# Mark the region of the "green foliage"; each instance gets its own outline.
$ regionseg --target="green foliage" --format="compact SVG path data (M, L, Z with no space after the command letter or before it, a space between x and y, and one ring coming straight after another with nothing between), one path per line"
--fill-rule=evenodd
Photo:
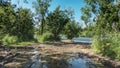
M93 41L92 46L93 50L97 53L100 53L104 55L104 56L108 56L114 59L119 59L120 61L120 49L119 51L120 47L120 40L119 42L120 38L120 34L119 33L115 34L117 33L109 35L106 39L104 36L104 38L99 36L95 37Z
M62 33L69 39L71 39L75 37L78 37L79 36L79 32L83 30L82 29L79 25L79 23L78 23L73 20L74 21L69 21L65 26Z
M105 39L99 36L96 36L93 38L92 47L96 53L102 53L104 50L105 49L101 46L104 46L104 43Z
M119 6L120 2L120 1L116 0L83 0L86 2L86 6L89 6L89 8L84 7L82 10L84 14L82 15L85 17L81 17L85 20L86 23L86 20L92 19L96 24L96 29L101 29L102 32L100 33L103 33L102 29L103 30L109 31L113 30L117 32L120 30L120 25L119 27L120 23L119 25L120 20L119 16L120 17L119 9L120 5ZM90 15L93 15L93 18L89 18ZM87 16L84 16L85 15Z
M33 18L33 16L29 10L28 9L18 8L15 12L13 6L12 7L11 3L5 2L3 6L0 6L0 18L1 16L0 23L0 34L8 34L12 36L17 36L18 37L20 41L27 41L33 39L33 32L34 34L33 30L34 26L32 16Z
M120 41L119 43L120 38L120 34L118 32L120 31L120 12L119 14L120 1L116 0L83 0L86 2L86 6L81 9L83 13L83 14L81 18L83 21L84 19L85 25L86 23L88 24L90 20L95 23L93 23L94 28L92 28L92 32L90 32L91 28L86 30L85 31L83 34L86 35L88 34L89 36L89 32L91 35L93 31L93 35L98 35L100 36L96 36L93 40L92 47L93 48L95 52L103 54L103 55L118 59L120 60L120 50L119 52L120 46ZM110 34L107 38L103 37L107 34ZM111 34L109 33L112 32L117 32L117 33ZM91 18L91 15L93 15L93 18ZM89 28L89 26L86 27Z
M16 14L16 21L11 29L12 30L11 34L14 35L18 36L19 39L21 39L21 41L28 41L32 39L33 39L33 35L34 31L33 33L34 25L32 19L33 16L32 16L31 12L27 9L19 8Z
M49 13L46 19L45 31L48 32L52 33L55 40L57 40L58 39L60 34L61 34L63 29L67 23L68 23L69 19L65 11L61 10L60 9L59 5L53 12Z
M116 55L115 58L120 60L120 49L119 51L120 47L120 40L119 42L120 38L120 33L115 34L117 33L113 34L109 39L111 47L111 51L112 50L115 52L111 55L115 54Z
M42 36L42 41L44 42L48 41L52 41L53 35L50 33L44 33Z
M82 29L82 33L81 31L80 36L85 37L94 37L94 36L99 34L97 31L97 29L95 29L95 26L87 26L86 28Z
M18 42L19 41L17 36L11 36L8 34L7 34L3 37L2 41L3 45L8 45L13 44L17 44Z
M40 24L39 27L40 25L39 29L40 27L41 36L44 32L45 20L45 16L47 15L48 11L48 9L50 5L51 0L36 0L38 1L33 3L34 5L34 7L36 11L38 22L42 22L38 24Z
M42 35L38 35L40 34L36 35L37 39L36 37L37 42L42 42Z
M18 45L14 44L10 46L27 46L35 44L34 43L34 41L29 41L27 42L20 42L16 44Z
M90 31L84 30L80 35L80 36L85 37L92 37L94 35L92 31Z
M88 26L90 21L91 16L91 12L89 11L91 11L90 7L86 6L82 8L81 9L81 10L83 14L81 17L81 18L84 22L86 26Z
M52 33L47 32L42 35L38 35L37 39L39 43L40 42L50 42L54 40L55 40Z
M11 32L14 22L15 24L15 19L14 10L11 4L9 3L5 3L5 5L4 6L0 6L0 18L1 16L0 21L0 30L2 33L6 33L6 34Z

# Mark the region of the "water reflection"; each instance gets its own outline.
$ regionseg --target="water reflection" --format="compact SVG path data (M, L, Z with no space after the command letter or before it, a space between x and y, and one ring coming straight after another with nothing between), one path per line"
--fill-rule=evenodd
M68 64L69 62L69 68L88 68L86 66L86 62L79 58L78 59L74 59L69 61Z
M88 61L86 61L80 58L80 57L71 57L71 58L67 58L67 59L63 58L63 57L61 58L59 56L44 56L44 57L41 57L41 59L36 58L37 59L36 62L34 62L34 64L32 64L32 66L30 68L95 68L92 62L88 62ZM38 55L35 55L35 56L38 56ZM41 61L38 61L38 60L41 60ZM34 59L35 59L35 58ZM35 61L35 60L34 60Z
M50 68L68 68L68 64L66 60L62 59L61 60L57 59L50 59L47 63L47 67Z
M43 63L42 68L95 68L95 65L91 62L90 61L86 61L78 57L76 58L76 57L73 57L68 59L64 59L64 58L61 59L61 58L58 58L58 57L55 58L55 57L54 58L51 58L51 57L50 58L49 57L47 57L47 60L46 60L47 62L46 63ZM49 59L48 58L49 58Z
M83 54L81 58L81 55L77 55L74 57L69 57L71 56L57 54L51 55L46 55L42 56L44 55L39 55L37 50L32 51L35 52L33 56L31 56L31 61L32 63L27 65L29 66L27 67L26 68L30 67L28 68L96 68L93 62L86 56L83 56ZM21 67L24 68L26 67Z

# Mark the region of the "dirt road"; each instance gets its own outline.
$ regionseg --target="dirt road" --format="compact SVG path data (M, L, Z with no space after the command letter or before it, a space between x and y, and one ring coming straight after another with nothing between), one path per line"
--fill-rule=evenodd
M53 44L37 44L26 47L9 47L9 51L8 52L4 51L4 47L1 47L0 50L0 66L3 67L1 66L8 68L15 68L16 65L18 68L22 66L21 65L25 64L25 63L30 61L30 55L31 57L34 53L33 50L36 49L39 51L38 54L43 55L44 58L44 55L64 55L75 56L75 54L81 54L87 56L95 62L99 63L103 63L101 64L105 65L110 68L119 68L119 62L114 61L108 58L103 57L94 53L91 49L90 45L86 44L81 44L65 43L53 43L55 44L51 43ZM55 57L51 57L55 59L59 59L64 58L59 56L58 57L56 56ZM41 61L44 62L46 61ZM12 60L9 60L10 59Z

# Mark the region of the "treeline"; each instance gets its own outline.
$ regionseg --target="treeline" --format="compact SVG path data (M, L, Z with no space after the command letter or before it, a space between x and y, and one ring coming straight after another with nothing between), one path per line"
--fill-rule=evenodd
M120 61L120 40L119 42L120 38L120 1L118 0L83 0L86 2L86 6L81 9L83 11L83 15L81 17L82 20L84 20L87 27L85 31L87 32L85 33L91 34L89 35L93 34L92 36L94 37L92 45L93 50L98 53L101 53L102 55L111 57L113 59L119 59Z
M58 41L60 40L60 36L64 36L70 38L68 39L72 39L74 37L79 36L80 29L81 30L82 30L81 26L79 26L77 22L74 20L73 15L73 11L70 9L61 10L60 7L61 6L56 7L54 11L50 12L49 13L48 9L50 6L50 4L51 0L37 0L37 2L34 2L33 5L36 11L37 12L33 14L29 9L27 9L20 7L17 8L16 5L11 4L9 1L1 0L0 5L0 42L5 45L16 44L21 42L30 41L40 42L51 41Z
M33 18L32 20L33 15L30 11L29 9L17 8L15 11L15 7L10 3L6 1L2 1L0 4L0 38L3 44L4 43L6 45L11 43L15 43L25 41L34 39L33 38L34 31L33 28L34 30Z
M33 2L35 3L33 5L36 10L37 17L36 15L37 20L39 25L40 23L39 27L38 32L39 30L38 35L40 34L39 38L40 37L42 36L44 40L46 38L46 37L50 37L50 40L48 39L45 40L54 41L60 40L60 36L64 36L68 38L69 39L73 39L71 38L79 36L79 33L82 29L80 25L74 20L73 15L74 11L70 8L63 10L60 9L60 6L57 6L53 11L49 12L48 8L49 8L51 4L50 5L51 0L37 0L37 2ZM46 36L44 35L48 35ZM45 38L43 37L45 36Z

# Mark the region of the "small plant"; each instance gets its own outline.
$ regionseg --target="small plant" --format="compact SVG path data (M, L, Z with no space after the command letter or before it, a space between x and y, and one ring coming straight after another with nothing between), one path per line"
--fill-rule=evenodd
M93 39L92 45L92 49L97 53L100 53L102 48L101 45L102 45L101 42L102 42L99 37L100 36L95 36Z
M18 37L16 36L11 36L8 34L6 34L2 39L3 46L4 45L16 44L18 41Z

